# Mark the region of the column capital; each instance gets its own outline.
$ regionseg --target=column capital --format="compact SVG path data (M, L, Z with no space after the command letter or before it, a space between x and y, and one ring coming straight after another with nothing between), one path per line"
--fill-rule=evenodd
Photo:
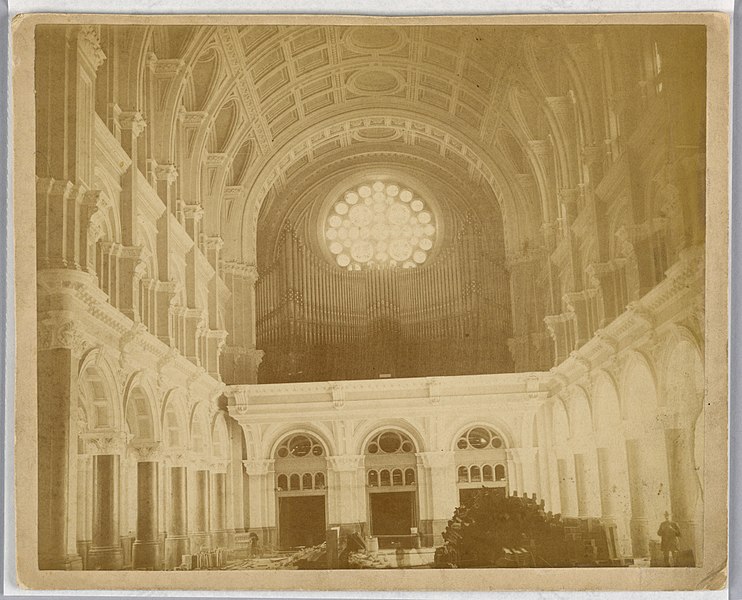
M86 454L95 455L124 455L127 446L129 435L123 432L115 431L94 431L90 432L83 432L79 434Z
M248 459L242 461L245 471L248 476L256 476L265 475L274 470L275 459Z
M165 448L162 453L162 457L168 466L173 467L186 467L193 466L193 458L190 452L184 448Z
M94 26L87 25L81 27L78 32L77 38L78 42L78 48L86 57L95 72L105 60L106 56L101 47L98 34Z
M209 250L221 250L224 245L223 239L219 236L206 236L205 234L202 238L202 242L205 248Z
M162 457L162 445L158 442L131 442L128 446L129 456L133 458L138 462L158 462Z
M365 455L340 455L336 456L329 456L327 459L330 470L337 472L353 472L360 468L363 468L365 460Z
M176 166L172 164L164 164L155 166L155 175L158 181L165 181L169 184L173 184L177 179L179 174Z
M205 212L200 204L183 204L182 207L183 212L186 219L200 220Z
M209 461L209 470L213 473L226 473L231 465L231 460L227 458L214 458Z
M119 125L124 130L130 130L134 138L138 138L139 136L145 129L147 124L141 112L135 111L122 111L119 116Z
M83 331L74 321L63 318L46 318L38 322L38 350L47 350L60 348L69 349L75 356L80 357L92 346L91 342L87 339Z

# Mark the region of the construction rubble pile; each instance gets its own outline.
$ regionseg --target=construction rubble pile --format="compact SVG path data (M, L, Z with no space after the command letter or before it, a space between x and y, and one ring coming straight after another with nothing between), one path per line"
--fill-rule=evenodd
M229 564L226 568L228 570L244 570L255 569L259 570L302 569L321 569L326 568L326 542L319 545L300 549L291 553L283 553L270 556L252 557Z
M396 563L392 560L393 558L386 554L373 553L362 550L354 552L351 552L348 557L348 567L354 569L386 569L396 567Z
M560 515L544 511L544 504L536 502L535 498L502 495L492 488L483 488L466 503L456 509L443 534L444 544L436 549L434 566L438 568L477 567L556 567L579 566L620 566L624 563L616 557L616 549L610 541L616 537L608 534L608 528L597 519L562 519Z

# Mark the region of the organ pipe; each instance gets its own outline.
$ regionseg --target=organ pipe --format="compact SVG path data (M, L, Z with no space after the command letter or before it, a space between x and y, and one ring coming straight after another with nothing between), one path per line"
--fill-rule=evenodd
M437 255L431 253L430 262L412 269L376 268L358 271L342 269L316 253L294 229L284 227L273 263L262 267L255 291L257 346L266 350L266 380L280 381L294 370L307 379L323 380L349 377L343 371L352 361L334 360L350 352L379 353L379 360L367 362L382 366L400 364L403 370L393 376L432 375L431 368L444 369L447 374L509 370L507 349L490 350L492 344L506 344L505 336L494 336L495 330L510 331L509 280L496 248L468 218L458 222L451 244ZM352 376L374 377L379 375L366 371L354 361ZM504 356L501 367L492 364L492 356ZM369 346L369 339L375 339L376 347ZM312 361L308 356L321 357Z

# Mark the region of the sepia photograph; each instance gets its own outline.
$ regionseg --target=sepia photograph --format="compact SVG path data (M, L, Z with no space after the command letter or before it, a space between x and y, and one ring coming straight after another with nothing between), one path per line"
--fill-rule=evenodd
M17 569L20 584L33 589L717 589L726 585L727 457L728 18L722 14L483 18L225 17L135 17L108 15L22 15L14 21L14 123L17 344L15 475Z

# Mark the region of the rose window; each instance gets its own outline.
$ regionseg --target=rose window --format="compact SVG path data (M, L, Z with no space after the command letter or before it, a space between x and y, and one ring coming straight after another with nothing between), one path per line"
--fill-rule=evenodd
M339 267L352 270L386 267L416 268L427 260L436 240L437 228L434 216L425 199L408 188L393 182L369 181L352 188L333 204L325 222L324 236L327 247Z

